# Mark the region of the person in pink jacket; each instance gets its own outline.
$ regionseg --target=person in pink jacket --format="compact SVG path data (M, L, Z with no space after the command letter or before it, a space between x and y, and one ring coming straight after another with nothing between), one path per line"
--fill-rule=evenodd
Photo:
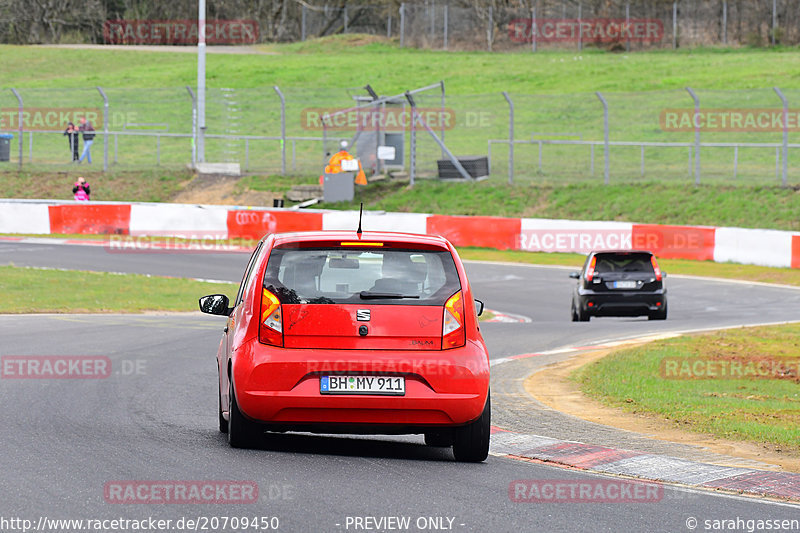
M74 199L78 201L89 201L91 192L90 189L90 185L85 181L84 177L79 177L75 183L72 190L74 194Z

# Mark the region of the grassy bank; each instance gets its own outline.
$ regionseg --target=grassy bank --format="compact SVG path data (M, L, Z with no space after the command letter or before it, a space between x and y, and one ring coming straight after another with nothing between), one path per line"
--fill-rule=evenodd
M659 341L640 347L620 351L582 368L572 376L586 394L605 403L634 413L648 415L671 421L683 429L712 434L727 439L751 441L796 453L800 451L800 343L800 324L778 327L745 328Z
M208 294L217 293L227 294L231 298L235 295L236 285L209 283L183 279L129 274L125 275L82 271L70 271L0 266L0 293L5 294L0 306L0 313L78 313L101 312L135 313L145 311L198 311L198 297Z
M526 53L449 52L398 48L397 42L356 35L343 35L300 43L256 46L260 54L208 54L207 61L208 87L255 88L276 85L283 87L359 87L368 83L386 95L445 79L449 93L458 94L485 92L571 93L596 91L645 91L683 88L688 85L712 89L726 89L760 87L800 87L800 83L792 73L800 69L800 55L792 48L762 49L719 49L665 50L620 54L587 49L578 56L574 51ZM4 66L4 86L21 88L45 87L72 88L92 88L96 86L143 88L178 87L196 84L196 55L183 52L151 52L2 45L0 49L0 59ZM357 64L358 68L346 76L330 77L332 55L343 64Z

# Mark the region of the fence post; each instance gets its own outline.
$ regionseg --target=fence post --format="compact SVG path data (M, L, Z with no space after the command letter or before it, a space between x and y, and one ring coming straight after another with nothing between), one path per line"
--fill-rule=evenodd
M489 8L488 15L487 38L487 43L488 51L492 53L493 19L493 8L490 4Z
M392 16L390 11L387 17L387 39L391 39L392 27Z
M445 124L444 117L446 109L445 108L445 85L443 80L440 81L441 91L441 114L440 118L441 128L441 139L443 143L445 139ZM440 154L444 160L446 154L443 148Z
M399 9L400 15L400 47L403 48L404 46L404 38L405 16L405 3L401 3L400 10Z
M604 115L604 182L607 186L609 183L609 160L610 156L609 135L609 128L608 105L606 100L600 92L595 92L596 95L603 105Z
M537 51L537 33L536 10L535 6L532 10L531 30L532 38L532 51L535 52Z
M701 159L700 150L700 141L699 114L700 104L699 99L694 91L690 87L686 87L687 92L690 94L694 101L695 107L695 112L693 116L693 120L695 127L695 185L700 185L700 163Z
M509 157L508 180L509 184L513 184L514 172L514 104L507 91L501 92L509 105Z
M410 163L409 174L410 186L413 187L415 183L416 163L416 106L415 102L407 92L406 96L411 106L411 118L410 141Z
M626 22L626 27L630 28L630 2L626 2L626 10L625 8L626 16L625 14ZM630 40L628 36L626 34L626 51L629 52L630 50Z
M18 165L20 170L22 170L23 162L23 113L24 109L23 100L20 94L16 89L12 88L11 91L17 99L18 103L18 132L19 158Z
M109 130L109 104L107 96L101 87L97 86L96 88L102 96L104 103L103 108L104 126L103 141L104 149L103 170L104 172L108 171L108 152Z
M285 103L285 97L277 85L273 87L281 101L281 136L282 174L286 175L286 126Z
M777 0L773 0L772 7L772 32L771 43L773 47L776 45L776 40L777 18Z
M301 10L301 41L306 41L306 26L307 8L304 3Z
M578 2L578 52L582 51L582 32L581 28L582 12L582 2Z
M348 15L347 4L345 4L343 10L343 23L344 27L343 29L343 33L348 33Z
M782 175L782 185L785 189L787 185L788 155L788 102L785 96L778 87L774 87L774 90L782 101L783 107L783 127L782 150L782 158L783 162Z
M205 0L199 0L198 5L198 43L197 48L198 52L197 83L197 103L198 113L197 136L197 161L202 163L205 162L205 141L206 119L205 114L206 98L206 4Z
M727 0L723 0L723 23L722 21L723 27L723 44L727 44Z
M673 49L677 49L677 0L673 4Z
M446 50L448 49L448 34L449 12L449 3L445 3L444 7L443 18L443 49Z
M192 100L192 129L191 152L192 169L196 167L197 159L197 149L196 145L197 131L197 100L195 94L190 86L187 85L186 88ZM115 163L117 163L117 155L116 140L117 138L115 134Z
M431 1L429 9L430 17L430 39L431 49L433 48L433 44L435 40L435 1Z

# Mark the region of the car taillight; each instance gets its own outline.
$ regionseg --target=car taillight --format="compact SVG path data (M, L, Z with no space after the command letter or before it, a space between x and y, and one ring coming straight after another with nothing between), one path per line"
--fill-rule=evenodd
M595 273L596 257L592 257L592 258L586 272L585 278L587 282L591 282Z
M442 337L442 349L454 348L465 345L464 308L462 292L458 291L447 300L444 307L444 315Z
M283 346L282 321L281 305L279 299L267 289L263 289L261 302L261 306L259 328L259 342L266 344L277 346Z
M653 267L657 282L662 280L662 275L661 271L659 267L655 256L651 256L651 263Z

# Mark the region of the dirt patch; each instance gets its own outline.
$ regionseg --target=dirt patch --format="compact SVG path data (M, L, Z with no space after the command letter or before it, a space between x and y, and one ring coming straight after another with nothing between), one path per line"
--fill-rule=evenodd
M793 472L800 472L800 457L788 455L774 446L721 439L712 435L681 430L672 422L653 416L629 413L622 410L606 406L584 395L568 377L576 369L605 357L612 350L600 350L595 352L582 353L562 362L551 365L532 375L525 382L526 391L538 401L558 411L589 421L641 434L646 437L664 441L703 446L714 453L772 464L781 469Z
M213 175L200 175L185 184L185 187L170 201L178 203L222 205L240 205L272 207L274 198L282 198L283 196L271 192L255 191L236 192L236 185L240 178L231 176Z

